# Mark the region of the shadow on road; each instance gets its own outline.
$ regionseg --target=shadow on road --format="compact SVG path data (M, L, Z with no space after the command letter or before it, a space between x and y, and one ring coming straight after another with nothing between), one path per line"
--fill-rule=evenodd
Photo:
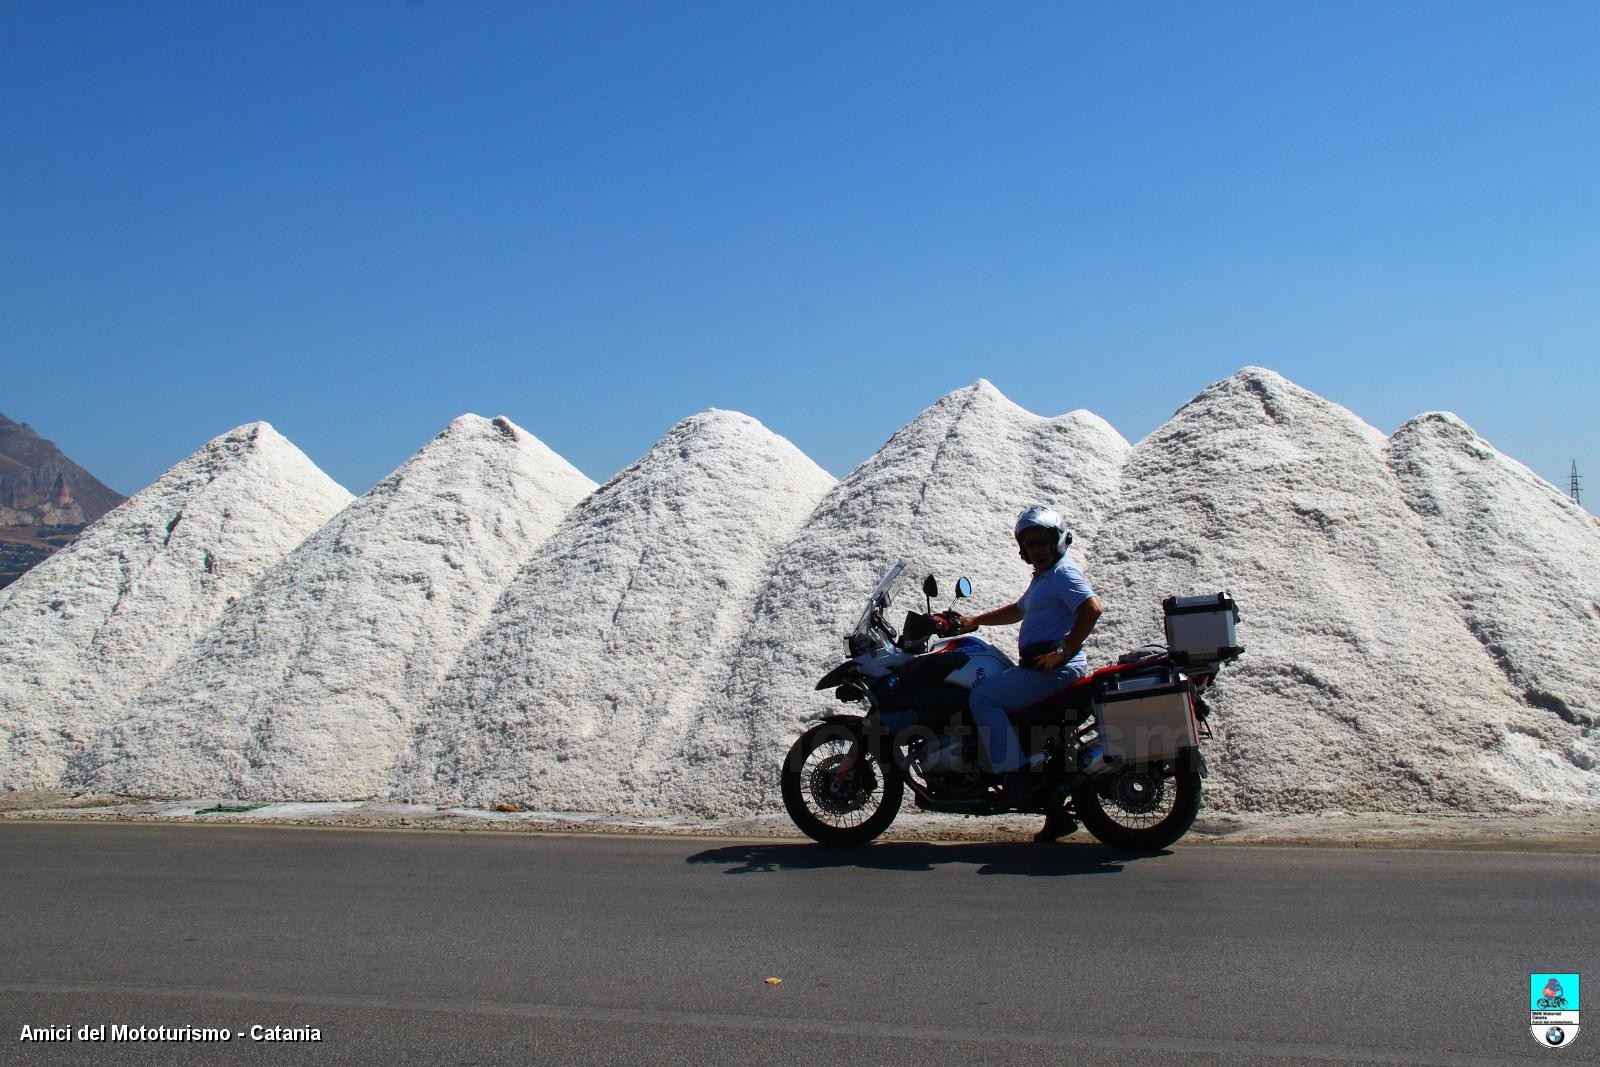
M959 864L975 866L979 875L1059 876L1120 873L1126 863L1147 857L1118 854L1100 846L1044 845L993 842L946 844L919 842L884 842L856 848L832 848L814 844L757 844L726 846L697 853L685 861L692 864L727 865L726 874L743 874L853 867L863 869L918 872Z

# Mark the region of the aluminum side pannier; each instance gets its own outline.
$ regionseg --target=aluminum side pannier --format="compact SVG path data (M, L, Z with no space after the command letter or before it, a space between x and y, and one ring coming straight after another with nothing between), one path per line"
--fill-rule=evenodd
M1194 687L1187 676L1178 671L1163 670L1110 680L1095 696L1094 708L1099 725L1100 741L1110 762L1139 764L1172 759L1199 744L1199 729L1194 710Z

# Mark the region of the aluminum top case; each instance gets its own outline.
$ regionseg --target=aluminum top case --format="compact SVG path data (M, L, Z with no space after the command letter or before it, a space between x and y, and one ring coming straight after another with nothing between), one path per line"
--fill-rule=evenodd
M1181 664L1216 663L1236 659L1245 650L1237 644L1236 627L1239 617L1237 605L1226 592L1202 596L1168 597L1163 601L1164 621L1168 647L1174 661Z

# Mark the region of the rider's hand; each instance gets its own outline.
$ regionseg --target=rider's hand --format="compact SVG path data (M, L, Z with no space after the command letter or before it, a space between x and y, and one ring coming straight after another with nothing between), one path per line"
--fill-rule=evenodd
M961 634L971 633L979 628L975 617L957 614L957 619L958 628L957 632Z
M1070 658L1065 652L1057 651L1052 651L1039 656L1034 663L1034 668L1044 673L1050 673L1067 662Z

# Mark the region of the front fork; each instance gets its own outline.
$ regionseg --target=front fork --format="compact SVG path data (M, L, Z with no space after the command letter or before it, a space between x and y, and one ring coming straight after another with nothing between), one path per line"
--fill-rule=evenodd
M891 761L880 755L884 745L880 739L882 731L871 716L834 715L823 719L818 725L841 728L848 736L849 746L837 765L831 771L833 788L842 792L848 789L855 775L873 773L870 766L862 764L863 756L873 756L879 765L878 774L888 773L883 765Z

